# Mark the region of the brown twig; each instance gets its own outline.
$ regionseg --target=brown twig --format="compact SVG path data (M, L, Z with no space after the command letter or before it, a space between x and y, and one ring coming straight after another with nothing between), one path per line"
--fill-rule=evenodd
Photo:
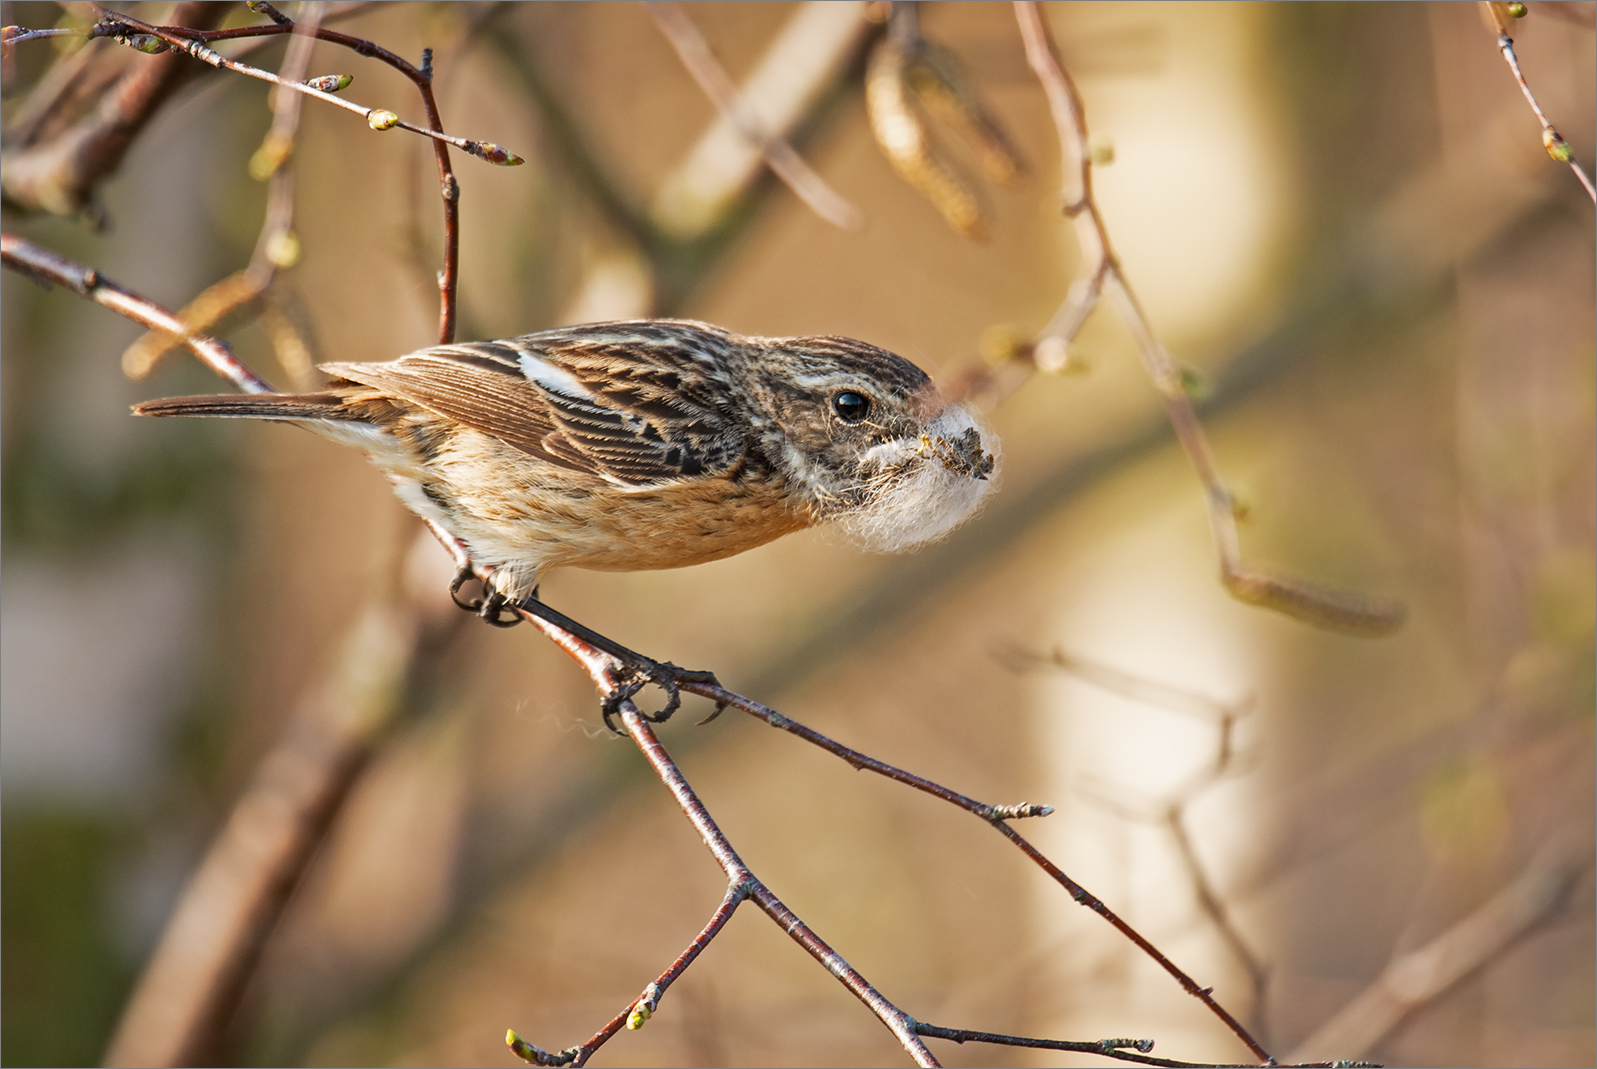
M669 968L647 986L636 1001L623 1010L584 1043L557 1053L550 1053L529 1043L512 1029L507 1031L506 1042L514 1054L531 1063L544 1066L583 1065L594 1052L624 1027L630 1030L641 1028L658 1008L659 1001L669 987L714 938L730 919L737 906L747 899L751 890L748 885L738 884L730 887L708 923Z
M1145 1053L1154 1047L1153 1041L1146 1039L1107 1039L1095 1042L1065 1041L947 1028L917 1021L917 1032L926 1037L946 1039L958 1043L973 1042L1026 1048L1089 1053L1121 1061L1173 1069L1251 1069L1257 1063L1198 1063L1153 1057ZM1279 1064L1280 1069L1379 1069L1372 1063L1352 1061Z
M1205 1004L1263 1062L1271 1057L1240 1023L1212 997L1212 988L1202 987L1097 897L1081 886L1008 825L1008 819L1049 815L1053 807L1025 803L1011 808L985 804L941 785L856 751L758 702L717 685L692 682L683 682L680 689L709 698L719 705L736 708L838 756L857 770L868 770L931 795L985 819L1068 892L1074 901L1096 912L1172 976L1186 992Z
M630 698L617 702L619 716L625 728L695 828L728 878L728 899L737 894L754 902L785 932L814 957L884 1023L919 1066L935 1066L939 1064L914 1031L914 1021L885 998L774 895L743 862ZM570 655L588 673L601 693L608 698L618 693L615 659L561 628L523 609L520 614ZM570 1061L575 1065L584 1065L588 1056L621 1027L615 1021L594 1035ZM624 1023L638 1010L635 1002L621 1019ZM710 939L721 928L713 921L707 935ZM695 956L703 944L696 940L689 948ZM722 904L728 915L736 902ZM511 1034L513 1050L517 1037Z
M1568 165L1592 200L1597 205L1597 187L1574 158L1570 147L1542 110L1523 73L1514 46L1514 42L1508 31L1513 19L1522 17L1528 12L1524 2L1504 2L1500 0L1481 0L1481 6L1488 20L1496 30L1496 43L1515 80L1541 127L1543 147L1554 161Z
M745 98L717 60L701 32L673 0L644 0L645 7L692 77L716 108L750 144L758 148L773 172L812 211L826 221L844 230L859 230L864 224L863 212L836 192L776 131L771 128Z
M419 126L402 120L391 110L360 105L303 82L289 82L270 72L230 58L208 47L205 41L222 37L183 33L180 27L168 28L147 24L124 14L106 9L104 21L89 32L93 35L126 41L130 31L156 38L206 64L271 83L280 89L305 94L361 116L373 130L403 129L465 151L491 163L512 166L524 163L523 158L493 143L471 140L447 134L435 128ZM257 28L263 31L275 29L293 33L293 25Z
M1086 267L1052 321L1025 355L1042 370L1061 370L1067 362L1068 347L1100 298L1107 297L1132 335L1146 371L1163 400L1167 416L1204 489L1210 528L1218 557L1222 584L1238 600L1284 613L1319 626L1363 636L1389 635L1401 625L1405 614L1401 603L1323 588L1246 565L1241 556L1234 500L1219 476L1212 450L1198 418L1183 374L1160 343L1117 258L1093 193L1085 114L1077 88L1063 66L1051 34L1033 0L1016 0L1015 7L1028 61L1044 88L1060 142L1064 214L1074 222Z

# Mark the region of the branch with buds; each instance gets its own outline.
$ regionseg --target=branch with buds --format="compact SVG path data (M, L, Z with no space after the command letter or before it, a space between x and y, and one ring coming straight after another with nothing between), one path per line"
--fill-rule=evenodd
M1213 452L1194 408L1190 382L1159 341L1117 257L1092 188L1092 158L1082 100L1073 80L1062 65L1056 45L1036 3L1017 0L1015 7L1028 61L1044 88L1060 144L1064 215L1073 221L1086 265L1054 316L1032 344L1016 347L999 366L973 378L966 391L996 400L1012 391L1034 369L1057 372L1070 369L1069 348L1100 300L1106 298L1132 334L1145 369L1164 402L1165 412L1205 491L1209 524L1219 560L1221 581L1229 593L1240 601L1285 613L1312 624L1357 635L1378 636L1393 633L1402 623L1406 612L1399 602L1320 587L1245 564L1242 558L1237 525L1238 504L1219 475ZM1015 361L1024 365L1020 380L1000 385L1000 371Z
M1597 205L1597 187L1574 158L1571 148L1545 114L1524 76L1509 30L1514 20L1524 18L1528 13L1527 5L1521 0L1480 0L1481 7L1488 22L1496 31L1496 43L1516 82L1541 127L1542 144L1552 160L1568 165L1593 201Z

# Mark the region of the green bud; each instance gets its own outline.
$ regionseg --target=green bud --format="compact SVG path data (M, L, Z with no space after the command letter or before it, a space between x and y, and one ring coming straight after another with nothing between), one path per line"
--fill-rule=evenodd
M394 128L399 123L399 117L393 112L382 109L372 109L367 116L368 125L375 131L384 131Z
M168 51L170 47L168 43L160 38L149 34L135 34L127 37L126 40L129 45L140 52L148 54L160 54Z
M1200 400L1208 396L1211 391L1211 387L1207 378L1198 371L1185 367L1180 369L1180 384L1182 389L1187 395L1195 400Z
M1507 13L1516 19L1525 17L1528 12L1526 5L1518 0L1514 0L1506 5Z
M1554 129L1545 129L1542 138L1544 147L1551 158L1560 163L1569 163L1572 159L1572 151L1567 143Z

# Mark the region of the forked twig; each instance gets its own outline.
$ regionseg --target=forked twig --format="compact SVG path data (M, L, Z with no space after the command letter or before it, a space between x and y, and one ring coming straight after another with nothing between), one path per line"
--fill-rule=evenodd
M1390 634L1400 626L1406 613L1399 602L1322 588L1247 565L1241 557L1235 502L1219 476L1213 452L1195 411L1184 375L1160 343L1117 258L1093 192L1085 115L1079 92L1062 63L1051 34L1033 0L1016 0L1015 9L1029 63L1044 87L1060 143L1064 214L1073 221L1086 266L1066 299L1035 343L1019 352L1042 370L1062 370L1067 364L1069 347L1101 297L1108 299L1133 336L1145 369L1161 397L1169 420L1204 489L1211 534L1218 557L1222 584L1235 599L1284 613L1313 624L1353 634L1371 636ZM972 390L982 390L989 382L973 382Z
M629 734L673 796L727 876L729 887L726 899L711 922L683 955L690 961L722 926L743 897L752 900L784 931L814 957L891 1030L919 1066L935 1066L939 1064L915 1032L913 1020L891 1003L779 900L743 862L675 764L636 705L628 698L617 703L619 716ZM540 1059L536 1050L511 1033L507 1040L518 1054L537 1064L584 1064L595 1050L636 1016L638 1025L654 1012L663 989L682 971L674 965L639 1000L582 1045L565 1054ZM582 666L604 696L617 693L616 660L568 632L522 609L521 616L530 621Z
M1263 1034L1262 1021L1270 970L1244 937L1231 917L1229 908L1200 859L1186 823L1187 809L1197 797L1238 769L1237 724L1251 709L1252 697L1228 703L1197 692L1145 679L1057 648L1044 656L1017 649L1003 651L1004 659L1018 670L1037 665L1054 666L1088 683L1131 700L1202 719L1213 725L1216 733L1214 757L1157 805L1128 805L1095 788L1085 797L1122 817L1163 827L1170 835L1183 868L1191 882L1196 903L1248 975L1252 985L1256 1025Z

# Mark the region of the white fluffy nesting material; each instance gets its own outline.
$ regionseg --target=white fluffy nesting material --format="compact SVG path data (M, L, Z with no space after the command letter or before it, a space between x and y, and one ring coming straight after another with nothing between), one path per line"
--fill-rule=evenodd
M964 404L950 404L927 428L920 440L900 439L873 447L864 457L868 473L864 503L837 518L839 527L849 538L869 550L886 553L898 552L941 538L974 514L996 483L999 446L997 436Z

